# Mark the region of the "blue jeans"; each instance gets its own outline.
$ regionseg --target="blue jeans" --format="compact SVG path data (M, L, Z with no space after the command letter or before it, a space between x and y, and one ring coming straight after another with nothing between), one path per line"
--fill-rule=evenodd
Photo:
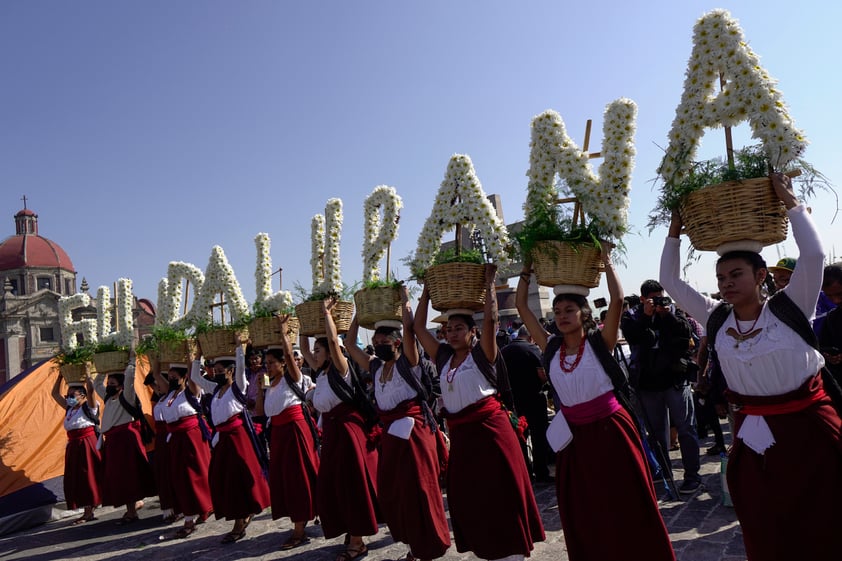
M669 438L670 420L676 426L682 462L685 474L684 480L700 480L699 472L700 466L700 452L696 429L695 416L692 392L689 384L685 384L683 388L678 389L672 388L661 391L638 390L638 396L643 412L651 431L649 438L654 448L658 442L667 457L669 453ZM672 469L668 463L667 468Z

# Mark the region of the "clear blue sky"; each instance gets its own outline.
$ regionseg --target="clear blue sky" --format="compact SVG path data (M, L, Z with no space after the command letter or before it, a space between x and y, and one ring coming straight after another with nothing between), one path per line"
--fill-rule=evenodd
M93 288L125 276L134 279L136 295L154 300L169 261L188 261L204 270L213 244L224 247L248 299L254 299L255 233L270 233L274 265L284 267L284 288L291 290L294 280L310 287L310 219L330 197L341 197L346 208L342 247L343 278L350 284L361 279L363 200L378 183L395 186L406 204L392 262L402 277L409 273L396 259L411 254L452 153L469 153L486 192L501 194L508 223L522 218L531 117L549 108L560 111L572 136L580 143L586 118L594 118L593 149L599 146L603 108L617 97L630 97L639 104L636 165L633 182L627 266L619 270L627 293L637 292L641 281L655 276L665 228L649 234L644 225L657 196L651 185L681 93L694 21L710 8L725 7L739 20L751 45L779 85L795 119L812 141L805 157L840 186L842 178L839 57L842 53L839 26L842 9L834 2L732 2L726 6L693 1L648 2L470 1L380 2L64 1L6 0L0 4L0 195L0 239L14 233L12 216L22 207L22 194L39 215L40 233L61 243ZM841 218L830 224L837 201L825 193L810 202L828 247L840 253ZM711 259L690 268L690 280L703 290L715 289ZM723 155L725 145L721 131L707 132L702 156ZM797 252L791 240L763 252L769 262ZM735 132L738 146L747 142L746 124Z

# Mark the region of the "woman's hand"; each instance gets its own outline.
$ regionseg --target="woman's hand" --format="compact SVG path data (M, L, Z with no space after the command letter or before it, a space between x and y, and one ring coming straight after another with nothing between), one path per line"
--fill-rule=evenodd
M334 296L330 296L330 297L322 301L323 307L323 312L326 313L331 313L331 315L337 304L337 298Z
M668 236L674 238L679 238L683 227L683 222L680 214L677 209L672 211L671 219L669 227Z
M611 242L604 240L600 240L600 257L603 263L607 265L611 263L610 259L610 255L615 245Z
M799 204L792 187L792 182L791 178L784 174L779 172L775 172L770 175L771 182L777 196L783 202L787 209L793 208Z
M497 265L492 263L486 263L485 266L485 284L492 285L496 283Z

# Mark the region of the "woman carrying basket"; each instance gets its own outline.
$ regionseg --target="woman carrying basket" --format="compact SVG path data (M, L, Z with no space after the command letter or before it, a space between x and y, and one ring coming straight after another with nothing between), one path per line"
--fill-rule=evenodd
M268 348L265 357L265 364L270 383L266 386L262 376L256 377L261 390L256 395L255 413L259 416L266 416L271 427L269 444L270 448L269 481L273 520L288 516L295 525L292 534L281 547L283 551L308 544L311 540L305 533L306 523L316 517L316 488L320 462L318 454L315 425L305 401L305 395L314 385L309 377L302 374L293 356L293 350L287 338L283 336L281 348ZM289 316L284 315L279 318L281 333L286 333Z
M675 559L668 533L660 513L646 463L642 443L635 420L619 401L614 389L622 389L627 383L612 354L617 338L623 303L623 290L609 257L610 247L603 243L601 254L605 269L610 301L602 330L598 330L585 295L570 293L559 293L553 301L555 335L545 330L528 306L528 289L531 272L528 266L521 272L516 295L516 305L520 315L543 354L544 367L561 402L560 410L548 433L566 434L568 442L556 457L556 491L565 542L571 561L618 559L650 561ZM569 424L569 432L558 429Z
M408 292L405 286L401 290L402 323L405 331L402 338L397 322L389 320L378 322L372 340L375 356L370 356L355 344L359 326L355 316L346 338L350 355L361 369L371 372L374 384L379 417L384 426L378 469L378 496L385 520L394 540L408 544L411 551L404 557L408 561L416 559L424 561L442 557L450 545L450 535L439 484L440 466L438 451L438 427L427 401L429 397L422 385L422 369L413 331L413 315L408 300Z
M235 521L234 527L222 538L222 543L233 543L245 537L247 528L255 514L259 514L269 503L269 489L261 468L254 445L257 441L250 436L244 416L248 415L245 393L247 389L245 359L242 340L236 348L235 360L225 357L215 359L213 367L213 381L207 380L194 370L190 379L205 392L212 395L210 410L215 432L209 470L209 481L214 513L217 519L224 518Z
M660 282L682 308L708 325L707 334L727 382L729 402L736 406L736 436L729 458L727 473L728 485L741 526L749 560L792 559L837 560L842 547L842 449L840 441L841 420L820 375L825 360L814 346L809 321L814 313L823 277L824 250L807 208L796 200L789 177L776 173L770 177L776 193L785 206L800 254L789 285L767 300L762 289L768 270L760 254L750 251L732 251L720 256L716 266L717 285L727 305L703 296L679 278L681 217L674 212L661 261Z
M369 438L374 416L373 406L368 402L361 385L342 350L331 312L336 305L336 299L332 298L324 301L323 308L326 336L317 338L312 353L309 347L309 338L300 336L300 347L305 359L317 374L317 383L312 396L313 405L320 412L323 432L322 452L317 484L317 503L324 536L329 539L344 533L348 534L346 549L337 556L337 561L350 561L367 554L368 550L362 537L377 534L379 511L376 486L378 455L373 442Z
M459 552L471 551L482 559L522 559L530 554L534 542L545 540L544 531L518 438L507 413L497 398L497 381L503 382L505 367L496 344L497 305L495 291L496 266L488 264L485 273L486 292L482 334L478 341L477 329L470 311L449 314L446 329L446 342L439 342L426 328L430 294L426 285L419 301L414 324L414 331L425 350L435 362L441 375L442 397L451 440L447 477L448 500L456 545Z

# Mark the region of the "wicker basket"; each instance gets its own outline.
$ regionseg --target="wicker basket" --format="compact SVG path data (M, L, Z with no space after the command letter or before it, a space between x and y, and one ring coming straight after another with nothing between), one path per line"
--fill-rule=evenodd
M86 364L82 363L83 364L66 364L61 366L60 369L61 374L67 384L75 384L84 383L87 378Z
M236 353L238 334L248 335L248 330L245 328L239 329L221 327L197 335L203 357L212 359L222 356L234 356Z
M472 263L449 263L433 266L427 269L424 276L424 282L428 287L433 308L438 311L445 311L449 309L460 308L478 311L484 307L486 290L485 273L484 265Z
M159 351L158 358L161 363L191 363L191 355L195 353L196 349L196 345L195 340L189 339L179 341L162 341L159 346Z
M361 326L367 329L374 329L377 321L385 320L402 321L401 293L399 288L391 287L377 287L364 289L357 291L354 296L358 321Z
M584 244L574 245L564 242L547 240L537 242L532 252L533 266L537 281L541 286L576 285L595 289L599 284L599 276L602 269L602 264L600 258L600 250L591 245Z
M94 354L93 360L95 368L98 373L109 373L124 372L128 365L129 361L129 351L109 351Z
M766 246L784 241L787 236L787 217L785 207L776 195L768 177L761 177L740 181L732 181L705 187L686 196L682 202L679 210L688 236L694 248L703 251L714 251L720 246L728 242L747 240L757 241Z
M326 332L321 301L308 301L300 304L295 307L296 313L300 323L300 334L305 336L322 335ZM338 301L332 313L332 317L337 329L338 334L344 333L349 330L354 311L354 303L345 301Z
M255 347L265 347L275 345L280 345L282 342L282 336L279 319L276 315L271 317L261 317L253 319L249 324L249 333L252 345ZM287 331L286 336L291 344L295 344L298 336L299 328L299 321L297 317L291 316L287 323Z

